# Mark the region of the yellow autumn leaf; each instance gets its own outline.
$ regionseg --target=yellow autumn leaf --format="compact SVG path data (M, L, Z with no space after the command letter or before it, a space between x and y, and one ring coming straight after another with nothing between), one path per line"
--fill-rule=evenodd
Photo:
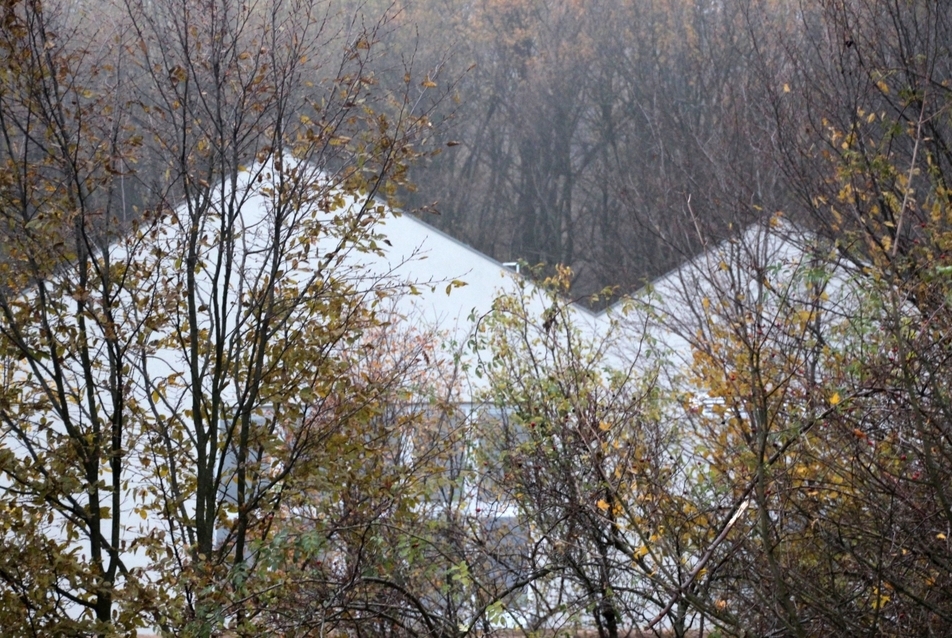
M599 499L597 503L597 507L601 510L607 512L609 508L609 504L603 499Z
M840 403L841 399L839 394L838 392L834 392L834 394L830 397L829 402L831 406L835 406Z
M946 540L947 538L945 534L943 533L938 533L937 535L936 533L936 538L940 540Z
M608 431L611 427L611 425L607 422L604 421L600 423L599 428L600 430L604 431Z

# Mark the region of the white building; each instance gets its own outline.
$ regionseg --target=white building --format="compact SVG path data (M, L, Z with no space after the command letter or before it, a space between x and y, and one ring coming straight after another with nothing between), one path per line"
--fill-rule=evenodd
M92 487L80 468L67 468L58 495L37 497L30 506L52 511L36 533L57 543L77 561L98 546L104 569L117 575L117 592L125 588L123 572L147 582L155 579L155 569L187 563L186 548L200 542L192 528L174 523L209 521L219 526L236 515L238 494L230 492L236 474L235 447L240 438L273 435L280 426L276 410L291 424L308 421L308 403L329 403L327 385L314 389L308 368L282 358L289 348L309 348L322 366L340 355L362 370L359 351L369 345L339 317L374 304L390 324L367 326L400 335L425 335L442 343L457 372L454 401L472 405L487 382L472 375L478 355L468 345L499 294L526 294L528 313L539 320L531 329L541 333L551 300L508 268L413 217L340 196L316 170L289 162L280 171L269 165L254 166L232 185L218 185L204 203L191 203L104 248L92 278L90 290L78 289L73 272L65 272L48 287L68 297L51 326L26 325L23 336L25 359L5 362L8 383L21 406L42 399L37 410L8 415L2 450L11 452L0 483L0 498L7 500L23 486L30 460L69 454L74 437L101 436L111 426L115 441L99 450L98 490L106 515L92 519L82 513ZM769 271L775 292L785 279L799 283L808 264L795 242L777 241L767 226L748 231L739 242L725 242L661 279L626 311L621 304L599 314L569 302L562 307L586 338L612 340L605 364L633 368L644 354L646 331L677 369L691 363L692 336L710 322L705 300L731 291L741 308L765 291L763 274ZM67 335L52 348L56 369L28 353L50 345L49 333ZM276 485L264 478L241 499L264 498ZM201 492L192 464L205 470L212 492ZM465 495L455 502L471 513L481 505ZM288 367L262 382L261 366ZM297 405L276 405L275 396L288 397L297 389ZM505 505L482 504L500 517L510 517ZM24 295L26 306L40 303L36 290ZM78 604L65 599L60 605L75 612ZM77 337L82 318L87 337Z

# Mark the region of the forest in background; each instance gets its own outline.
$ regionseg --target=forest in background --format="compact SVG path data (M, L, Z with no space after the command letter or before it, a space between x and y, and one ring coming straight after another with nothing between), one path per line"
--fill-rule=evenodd
M440 212L424 219L500 261L569 265L576 275L573 289L583 295L613 285L626 294L683 262L703 246L776 213L832 238L828 209L816 197L829 191L843 153L842 138L855 129L886 135L889 125L921 123L937 148L936 161L946 163L944 99L948 91L947 5L942 2L902 4L879 3L865 9L842 2L609 0L582 3L569 0L486 2L412 2L394 5L402 26L395 49L415 57L421 68L437 72L454 99L436 111L443 119L434 136L447 146L440 155L413 166L414 194L405 198L409 208ZM916 137L890 135L891 162L910 157ZM907 98L928 85L922 114Z
M433 204L440 215L425 219L501 261L569 265L575 273L575 290L583 295L611 285L626 293L687 260L704 244L779 211L801 220L805 209L785 172L788 149L779 133L791 126L802 131L811 116L800 109L808 87L831 99L840 86L813 87L814 64L826 64L827 57L848 59L850 52L836 31L849 27L828 22L827 8L801 2L671 2L660 0L565 2L408 2L402 17L414 27L402 33L416 37L404 49L418 45L423 68L439 68L456 97L438 134L441 141L460 144L413 168L416 190L409 207Z

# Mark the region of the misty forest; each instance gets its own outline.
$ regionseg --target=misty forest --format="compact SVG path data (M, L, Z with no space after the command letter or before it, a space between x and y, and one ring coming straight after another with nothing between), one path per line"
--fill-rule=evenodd
M0 15L0 633L7 636L624 637L952 636L952 5L949 0L2 0ZM491 268L519 270L495 283L462 271L406 276L404 270L475 254ZM463 307L459 326L422 320L424 304L462 304L484 286L496 291L483 307ZM458 251L443 257L412 251L393 235L400 219Z

